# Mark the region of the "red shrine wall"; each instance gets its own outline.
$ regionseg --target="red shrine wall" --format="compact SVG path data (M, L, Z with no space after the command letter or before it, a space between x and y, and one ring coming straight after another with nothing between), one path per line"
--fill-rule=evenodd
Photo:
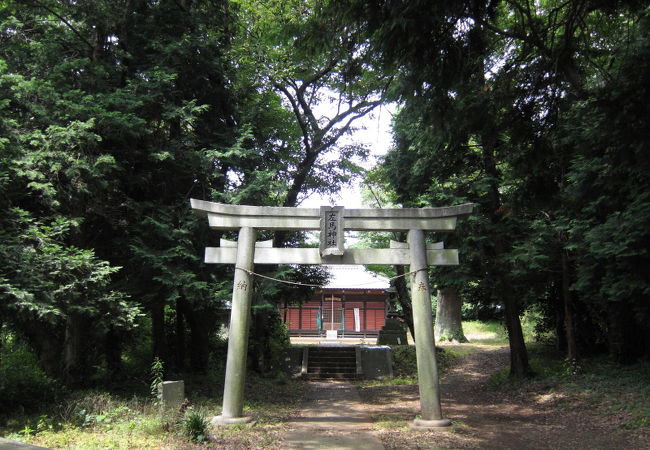
M299 305L286 305L281 310L281 316L292 334L299 332L311 332L315 334L333 329L345 333L365 333L376 334L385 324L387 308L387 295L384 290L376 289L346 289L342 290L330 289L315 293L312 299Z

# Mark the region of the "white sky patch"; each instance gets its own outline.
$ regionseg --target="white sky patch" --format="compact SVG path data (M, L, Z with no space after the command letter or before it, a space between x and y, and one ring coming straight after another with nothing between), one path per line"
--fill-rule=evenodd
M352 143L365 144L371 153L366 161L353 161L368 170L376 166L378 158L386 154L392 142L391 122L396 106L390 104L376 109L370 114L355 121L353 126L357 129L350 135L342 137L339 143L343 145ZM361 197L360 180L356 180L351 186L343 186L338 195L324 197L317 194L312 194L301 203L299 207L313 208L328 205L335 206L339 205L348 208L363 208ZM322 114L328 116L334 115L330 112ZM332 108L337 107L332 104Z
M352 134L342 137L340 143L344 145L352 143L365 144L369 150L369 158L365 161L354 161L367 170L371 169L376 166L378 158L386 154L392 143L392 134L391 125L392 117L396 110L396 104L391 104L379 107L370 114L359 119L354 124L355 130ZM343 206L347 208L363 208L360 183L361 180L357 179L350 185L343 185L338 195L330 196L322 196L316 193L311 195L301 202L299 207L310 208L318 208L322 206ZM345 246L348 247L357 242L357 232L346 231L345 236ZM307 242L319 242L319 232L307 232ZM329 112L324 115L332 114Z

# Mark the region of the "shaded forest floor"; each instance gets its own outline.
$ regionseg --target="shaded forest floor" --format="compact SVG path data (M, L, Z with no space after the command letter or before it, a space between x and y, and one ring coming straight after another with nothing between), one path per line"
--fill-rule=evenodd
M419 412L419 398L416 380L409 376L383 381L362 381L355 383L361 401L353 407L368 417L370 424L366 431L378 437L387 449L445 448L560 449L650 448L650 362L624 367L616 366L603 359L583 360L580 367L569 366L539 345L531 346L531 361L538 376L529 380L514 381L507 378L508 350L500 339L490 340L469 336L473 344L443 345L445 356L440 358L448 366L441 380L443 415L453 421L453 427L432 431L414 431L407 426ZM120 397L102 392L84 393L76 400L70 399L45 414L29 417L17 416L8 421L0 431L0 435L52 448L152 448L282 449L292 420L301 415L306 395L313 386L303 380L285 379L270 379L248 376L245 413L256 420L256 426L238 426L216 430L212 442L190 442L184 433L183 417L161 417L149 399ZM199 395L196 389L187 390L195 411L209 419L220 411L219 385L210 382L211 389Z
M457 363L442 377L441 384L443 415L453 421L452 428L433 431L414 431L406 427L420 407L417 384L397 385L393 384L361 385L359 392L367 412L375 423L375 430L387 449L440 448L563 449L650 448L650 404L648 398L648 365L623 369L610 367L567 368L544 357L539 377L519 382L509 380L506 372L509 362L508 348L483 345L447 346L448 351L460 353Z

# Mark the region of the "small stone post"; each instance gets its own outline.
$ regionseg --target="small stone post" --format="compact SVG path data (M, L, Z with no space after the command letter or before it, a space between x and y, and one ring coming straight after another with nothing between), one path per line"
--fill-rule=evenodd
M161 401L161 406L163 410L178 410L182 404L185 398L184 387L184 380L179 380L177 381L164 381L158 385L158 394Z
M212 420L213 425L226 425L251 422L252 418L243 416L243 405L246 370L247 351L253 282L252 277L247 271L252 271L254 266L255 237L256 233L254 229L249 227L241 227L238 238L230 322L222 414Z
M440 402L438 373L435 355L431 300L427 269L426 244L423 230L411 229L408 234L408 240L410 252L410 271L414 273L411 279L412 305L416 351L421 409L421 418L413 420L412 427L418 428L442 427L451 425L451 421L443 419Z

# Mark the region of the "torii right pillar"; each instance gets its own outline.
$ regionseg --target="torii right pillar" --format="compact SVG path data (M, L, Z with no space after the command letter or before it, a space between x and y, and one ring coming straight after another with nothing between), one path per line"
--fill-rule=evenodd
M411 426L412 428L421 429L451 426L451 421L443 418L440 399L439 379L435 353L431 299L431 293L428 280L428 267L426 253L426 244L423 230L413 229L408 232L408 240L410 252L410 270L412 274L411 285L412 307L416 350L421 413L421 417L415 419Z

